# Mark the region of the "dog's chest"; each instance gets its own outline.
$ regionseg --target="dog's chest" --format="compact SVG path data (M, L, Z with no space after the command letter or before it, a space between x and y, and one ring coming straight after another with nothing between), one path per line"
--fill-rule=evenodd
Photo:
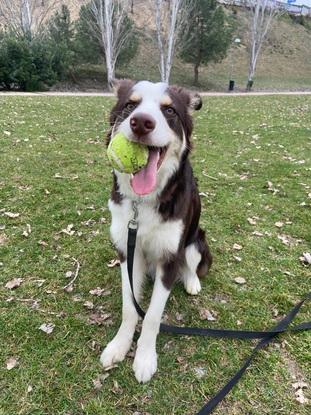
M150 203L142 203L138 205L138 215L137 219L138 223L137 245L143 252L149 261L157 261L165 256L176 253L178 249L183 230L183 223L181 219L165 221L158 213L154 205ZM134 213L131 201L127 200L123 200L121 204L117 204L110 200L109 203L109 208L111 212L112 218L111 226L110 230L112 239L118 250L126 255L127 244L128 224L131 219L133 219Z

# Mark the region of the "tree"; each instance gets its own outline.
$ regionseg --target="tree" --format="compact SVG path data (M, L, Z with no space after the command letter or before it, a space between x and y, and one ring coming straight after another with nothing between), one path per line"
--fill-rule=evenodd
M135 37L133 34L133 25L127 14L128 6L128 0L92 0L89 4L81 7L80 18L77 31L77 39L81 46L87 47L88 44L92 44L92 48L104 56L104 61L106 68L108 85L110 85L115 76L115 72L116 64L121 62L122 58L128 61L136 52L137 42L135 46Z
M52 53L52 63L53 69L57 74L58 79L64 79L73 63L74 58L73 41L74 32L70 17L70 11L66 5L62 5L60 10L55 12L48 22L46 35L49 43L49 47Z
M173 60L176 44L180 36L181 31L185 28L192 1L188 0L171 0L164 5L163 0L155 0L155 10L157 42L160 55L160 70L161 80L168 83L169 81Z
M49 14L59 2L59 0L52 0L47 3L42 1L39 7L36 0L0 0L0 16L2 17L5 29L10 31L20 37L32 39L42 28L42 24L46 19Z
M194 70L194 84L198 86L199 69L202 64L207 64L212 61L217 62L221 61L226 55L228 49L231 42L232 34L232 27L223 10L222 6L218 5L217 0L202 0L195 1L189 15L189 22L188 29L183 33L180 56L185 61L193 64Z
M251 13L250 26L250 38L249 51L250 57L247 83L246 90L250 91L253 85L258 58L267 34L272 25L273 21L277 19L282 12L282 9L278 8L276 0L246 0L246 4L250 9Z

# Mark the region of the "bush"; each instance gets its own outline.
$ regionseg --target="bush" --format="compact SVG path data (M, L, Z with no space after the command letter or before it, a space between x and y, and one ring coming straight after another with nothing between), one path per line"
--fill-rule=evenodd
M10 34L2 33L0 37L0 88L5 89L20 89L24 91L30 91L46 89L46 87L51 85L56 81L57 77L55 72L52 67L52 62L51 55L45 41L37 39L31 41L27 38L17 38Z

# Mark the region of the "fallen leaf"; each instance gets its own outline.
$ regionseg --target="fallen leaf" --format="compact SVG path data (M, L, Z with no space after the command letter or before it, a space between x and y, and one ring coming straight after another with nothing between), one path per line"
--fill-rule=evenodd
M113 383L112 392L116 394L119 393L123 392L122 391L122 388L120 387L118 382L116 381L118 380L113 380Z
M71 293L73 290L74 289L73 284L70 284L64 287L64 291L68 293Z
M10 357L6 362L6 366L7 370L10 370L14 368L19 365L18 359L14 357Z
M4 130L4 132L3 130L4 135L9 136L7 137L11 136L11 132L9 131Z
M51 334L53 331L55 327L56 326L52 323L43 323L39 328L39 329L47 334Z
M24 280L21 278L14 278L14 279L6 283L5 288L7 288L11 290L11 289L15 289L15 288L19 287Z
M6 212L4 212L4 215L8 216L10 218L16 218L20 216L20 213Z
M31 231L31 227L29 223L28 225L27 223L26 228L23 232L22 234L24 237L28 237L31 233L32 229Z
M72 229L74 225L73 224L69 224L66 228L61 230L60 233L62 233L66 234L70 236L74 235L75 231Z
M236 283L241 285L246 283L246 280L242 277L238 277L234 278L234 280Z
M89 292L91 295L100 296L108 295L108 292L110 295L110 291L105 292L105 289L98 287L96 287L96 288L89 291Z
M243 247L240 245L236 243L233 244L233 249L238 250L242 250Z
M256 225L257 221L253 218L249 217L248 219L247 217L247 221L252 225Z
M287 236L285 235L279 235L277 236L280 241L281 239L281 242L285 245L289 245L289 240Z
M207 369L203 367L195 367L193 370L196 378L198 379L202 379L206 374L207 373Z
M261 237L264 235L262 232L258 231L254 231L253 230L252 235L256 236Z
M96 324L97 325L101 325L111 317L111 315L112 314L108 313L97 312L90 315L88 321L89 324L92 325Z
M120 265L120 260L118 259L114 259L110 260L107 264L107 266L110 268L112 268L116 266Z
M237 262L241 262L242 260L242 258L238 256L233 256L233 257Z
M308 252L303 252L303 254L300 258L299 256L300 261L306 265L310 265L311 263L311 254Z
M103 386L101 382L100 377L96 377L98 378L92 380L93 385L95 390L97 390L97 391L101 389Z
M305 404L308 403L309 400L304 396L303 389L298 389L295 393L296 400L301 404Z
M215 316L217 316L217 313L211 310L210 312L208 309L201 309L199 313L200 315L201 320L215 321L216 320Z
M280 221L277 222L276 221L274 225L279 228L283 227L284 225L284 223Z
M307 383L302 381L300 381L293 383L292 386L294 389L300 389L307 388L308 386L308 384Z
M86 301L83 305L88 309L90 310L94 308L94 306L93 302L89 301Z
M48 243L42 240L39 240L38 243L41 247L42 246L47 247L48 245Z

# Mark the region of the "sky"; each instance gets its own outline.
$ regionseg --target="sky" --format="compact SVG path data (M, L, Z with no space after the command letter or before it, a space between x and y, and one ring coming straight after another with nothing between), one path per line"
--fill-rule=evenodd
M298 5L305 5L311 7L311 0L297 0L293 3L291 4ZM287 1L285 0L280 0L283 2L287 3Z

